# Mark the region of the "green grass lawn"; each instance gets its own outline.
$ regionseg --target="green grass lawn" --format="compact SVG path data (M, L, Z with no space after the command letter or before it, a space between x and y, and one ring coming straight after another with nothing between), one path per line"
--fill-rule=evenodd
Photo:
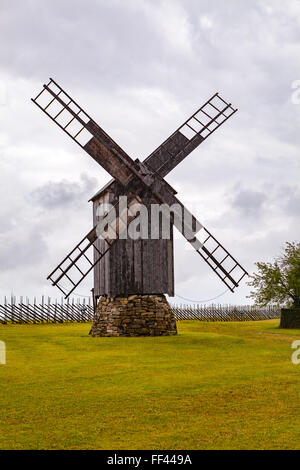
M300 449L300 367L291 363L291 342L300 337L300 330L279 330L277 320L256 322L210 323L187 321L178 323L178 337L134 338L92 338L88 336L90 324L34 325L0 325L0 340L5 341L7 350L7 364L0 367L0 449Z

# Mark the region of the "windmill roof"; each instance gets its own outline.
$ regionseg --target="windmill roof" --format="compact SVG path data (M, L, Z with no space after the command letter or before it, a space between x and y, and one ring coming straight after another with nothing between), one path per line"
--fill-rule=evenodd
M101 197L102 194L107 191L107 190L115 181L116 180L112 179L106 183L101 189L90 198L88 202L93 202L100 197ZM175 194L177 194L177 191L168 183L164 180L164 181L168 186L171 191Z
M94 193L94 196L90 198L88 202L92 201L94 202L99 197L112 185L115 180L113 179L112 179L106 183L100 190L99 189L95 195Z

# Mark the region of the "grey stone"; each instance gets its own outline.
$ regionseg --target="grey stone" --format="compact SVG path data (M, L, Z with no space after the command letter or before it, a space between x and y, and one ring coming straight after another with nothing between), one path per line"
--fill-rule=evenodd
M131 295L127 297L105 298L100 298L99 302L96 309L94 321L90 333L93 336L158 336L177 335L176 321L173 313L164 295Z

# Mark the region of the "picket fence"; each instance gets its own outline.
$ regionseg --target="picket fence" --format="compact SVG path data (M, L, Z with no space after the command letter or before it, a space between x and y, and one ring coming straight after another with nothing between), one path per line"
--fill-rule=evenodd
M36 297L32 302L27 298L20 297L18 302L14 295L9 300L5 297L3 302L0 306L0 323L4 324L13 323L24 324L29 323L53 323L76 322L92 322L94 314L92 298L85 299L72 299L51 301L49 296L46 300L44 295L39 302ZM237 306L233 305L223 305L219 304L203 305L171 304L176 320L220 321L244 321L274 319L280 317L280 306L270 306L263 308L250 305Z
M280 318L280 314L281 306L268 306L263 308L251 305L240 305L242 306L230 305L212 304L210 305L195 305L191 306L187 305L173 305L172 308L175 314L176 320L191 320L191 319L203 321L249 321L273 319Z
M39 302L35 297L32 303L27 296L25 299L21 296L18 303L14 295L9 301L5 296L3 304L0 304L0 322L3 323L53 323L76 322L90 322L93 320L94 310L91 298L80 300L82 299L68 299L65 302L63 298L59 301L56 299L53 303L49 296L46 300L43 295Z

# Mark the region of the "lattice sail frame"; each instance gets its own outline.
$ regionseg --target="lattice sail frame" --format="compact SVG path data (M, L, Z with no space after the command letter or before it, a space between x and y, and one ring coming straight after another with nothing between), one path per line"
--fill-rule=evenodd
M227 103L217 92L187 120L177 129L186 136L190 140L200 133L205 140L208 137L236 112L238 111L232 107L231 103ZM219 107L221 104L221 110Z
M141 176L133 161L91 118L54 80L50 79L48 84L44 85L43 89L32 101L44 112L79 145L91 155L96 161L107 169L102 160L100 163L94 155L95 151L91 143L101 141L102 148L108 149L107 156L114 160L114 157L118 158L117 162L122 165L123 170L121 183L128 183L133 175L141 180L147 186L147 179ZM157 150L167 152L174 159L176 155L166 148L179 133L185 137L184 142L177 150L176 158L180 160L194 149L237 111L228 103L216 93L186 121L155 151L143 163L150 166L157 155ZM101 254L95 245L97 234L97 225L89 232L50 274L48 278L68 297L107 252L119 237L119 232L113 240L106 237L106 248ZM174 221L174 225L192 245L199 254L232 292L247 273L244 269L232 256L215 237L192 216L201 227L202 242L195 237L191 237L192 227L187 225L184 229ZM161 183L158 187L158 199L163 202L179 204L184 210L188 212L175 196ZM91 247L96 253L96 260L86 255ZM67 280L70 284L69 290L60 284L62 279ZM163 175L167 160L159 169L159 173ZM129 213L127 224L137 216ZM79 261L88 263L84 269L78 265ZM74 271L80 275L79 279L74 277ZM118 179L119 173L111 174ZM217 107L222 102L222 108ZM163 190L163 196L159 193ZM157 202L157 198L153 200Z
M86 124L92 119L51 77L47 85L44 85L41 91L32 101L44 112L65 132L79 145L83 148L86 143L92 138L92 134L86 129Z
M49 275L47 278L51 281L53 286L57 286L67 298L105 255L119 238L126 229L128 224L137 217L137 210L141 203L140 197L133 197L128 200L128 206L119 211L119 202L107 213L102 216L102 225L96 225L71 251ZM100 251L95 242L100 236L104 243L104 250ZM63 279L69 282L69 286L62 286L59 282ZM78 271L80 276L78 280ZM113 216L109 216L112 212ZM117 217L113 217L116 213ZM84 266L82 263L84 260Z

